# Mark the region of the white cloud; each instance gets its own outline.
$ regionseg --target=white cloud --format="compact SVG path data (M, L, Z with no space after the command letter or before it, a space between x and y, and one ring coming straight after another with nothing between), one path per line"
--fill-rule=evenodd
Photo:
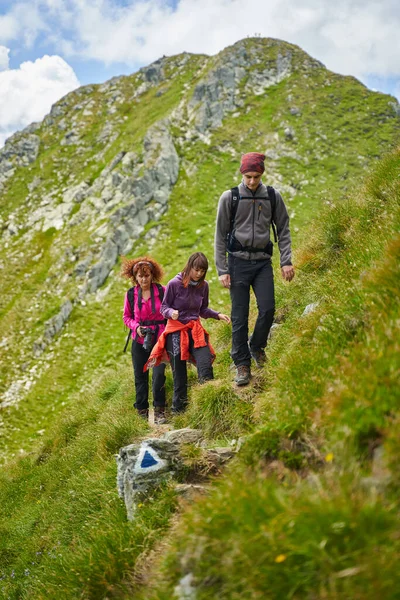
M11 7L8 13L4 15L0 15L0 44L4 44L16 40L22 45L27 48L31 48L41 33L49 30L49 25L46 21L46 15L41 13L41 0L34 0L30 2L21 1L12 3Z
M105 63L146 64L165 54L170 55L184 51L213 54L243 38L258 33L266 37L279 38L298 45L332 69L344 74L352 74L359 77L374 73L384 76L400 76L400 35L400 13L396 0L337 0L333 3L329 0L249 0L180 0L174 10L165 0L143 0L126 2L122 5L110 0L71 0L68 4L53 0L46 0L53 16L58 13L58 23L69 25L60 31L61 48L68 55L88 59L95 59Z
M59 56L46 56L32 62L25 62L21 64L19 69L0 71L0 146L4 143L5 139L15 131L23 128L32 122L40 120L49 112L51 105L61 97L79 86L79 82L72 68Z
M0 43L6 43L16 38L20 29L18 23L17 19L11 14L7 14L5 15L0 15Z
M0 44L8 44L8 40L18 40L28 47L38 41L49 43L56 53L82 60L93 59L106 64L121 63L135 67L139 64L147 64L165 54L172 55L183 51L213 54L243 38L259 33L263 36L278 38L297 44L332 70L361 77L373 74L383 77L400 77L400 35L400 11L396 0L281 0L177 0L175 8L166 0L32 0L17 0L6 14L0 16Z
M8 69L9 65L9 49L4 46L0 46L0 71Z

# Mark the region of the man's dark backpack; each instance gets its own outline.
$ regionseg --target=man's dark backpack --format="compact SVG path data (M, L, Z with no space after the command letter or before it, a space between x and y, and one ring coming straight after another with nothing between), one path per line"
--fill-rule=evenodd
M245 247L234 237L235 219L240 199L254 199L254 196L240 196L239 190L238 186L231 189L232 196L229 231L227 235L227 250L231 252L239 251L254 252L265 252L272 256L273 252L273 244L270 240L264 249L249 247ZM272 186L267 186L267 190L268 196L258 198L265 200L269 200L271 204L271 213L272 217L271 222L275 242L279 241L278 240L275 222L276 196L275 190Z
M147 327L145 326L155 325L156 327L155 331L157 340L158 329L158 325L166 323L166 319L161 319L157 320L147 320L139 321L140 326ZM132 319L134 318L135 310L134 295L134 291L135 287L131 287L128 291L128 300L131 310ZM163 301L164 294L164 290L161 284L157 283L156 284L160 301ZM151 297L152 313L155 314L155 303L154 290L152 285L151 288ZM141 311L142 301L142 290L139 286L138 295L138 307ZM123 352L125 353L129 344L129 341L131 337L132 330L130 330L128 334L127 338Z

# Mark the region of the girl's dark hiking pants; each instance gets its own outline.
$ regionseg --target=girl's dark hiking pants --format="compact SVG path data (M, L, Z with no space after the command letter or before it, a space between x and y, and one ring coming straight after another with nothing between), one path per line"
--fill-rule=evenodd
M263 350L266 345L268 336L273 320L275 308L273 271L270 259L262 260L247 260L236 257L230 254L228 258L229 273L231 278L230 295L231 295L232 345L231 356L236 366L243 365L251 366L251 357L248 344L249 342L253 350ZM257 301L258 315L250 341L248 337L248 328L250 293L250 287L252 287Z
M138 410L149 409L149 404L148 400L149 394L149 371L143 372L143 368L149 357L150 353L145 351L142 345L132 339L132 346L131 350L136 394L136 400L134 407ZM165 400L166 396L165 391L165 364L162 364L152 369L152 381L153 403L154 407L165 408Z
M180 412L184 411L188 403L187 394L187 361L181 360L180 355L180 342L179 345L179 353L177 353L177 347L174 348L172 336L176 334L168 334L167 339L166 346L169 357L172 370L174 387L172 407L172 412ZM199 348L195 348L191 333L189 330L189 352L195 358L198 375L198 378L200 383L213 379L212 355L209 346ZM179 336L181 332L177 332Z

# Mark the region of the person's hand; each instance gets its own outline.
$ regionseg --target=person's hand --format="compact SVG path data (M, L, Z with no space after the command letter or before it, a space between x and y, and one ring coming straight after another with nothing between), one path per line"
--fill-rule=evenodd
M178 320L179 316L179 311L177 310L173 310L171 314L171 318L174 320Z
M286 265L288 266L283 266L281 269L281 273L284 280L289 282L294 278L295 274L294 267L290 265Z
M229 324L231 323L231 320L229 316L221 313L218 313L219 320L221 320Z
M140 337L144 337L141 327L142 326L138 326L136 330L137 335Z
M231 282L230 274L225 274L220 276L219 277L219 281L221 282L222 286L226 288L230 288Z

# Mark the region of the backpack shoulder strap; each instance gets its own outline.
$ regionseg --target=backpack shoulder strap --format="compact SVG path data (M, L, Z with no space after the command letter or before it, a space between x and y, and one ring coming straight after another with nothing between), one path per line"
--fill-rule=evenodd
M275 223L275 219L276 199L276 195L274 187L270 186L267 186L268 197L269 197L271 203L272 215L272 219Z
M129 289L127 293L128 297L128 301L130 306L132 318L134 318L135 307L134 304L134 287L133 287ZM131 337L132 332L129 330L123 352L125 353L129 344Z
M276 201L276 196L275 189L271 186L267 186L267 190L269 199L271 204L271 223L273 231L275 243L276 241L277 243L278 239L276 227L275 221Z
M158 283L156 283L156 284L158 291L160 302L162 303L164 296L164 289L162 285ZM158 335L158 326L157 324L156 331ZM166 325L167 319L164 320L164 321Z
M231 203L230 222L230 226L229 230L230 234L233 231L238 205L240 198L239 188L237 186L231 189L232 197Z
M158 283L156 283L156 288L157 286L159 298L162 303L164 295L164 290L162 285Z
M128 301L130 306L132 318L134 319L135 317L135 311L134 292L135 288L133 287L131 287L128 291Z

